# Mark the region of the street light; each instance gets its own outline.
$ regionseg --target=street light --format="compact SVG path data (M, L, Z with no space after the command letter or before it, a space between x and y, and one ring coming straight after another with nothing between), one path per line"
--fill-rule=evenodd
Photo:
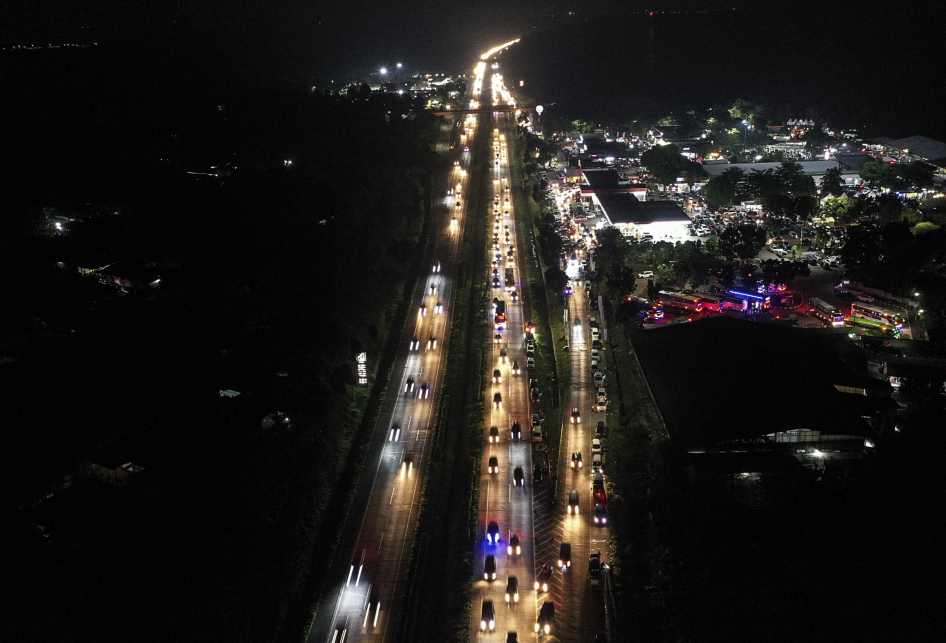
M385 67L381 67L380 69L380 73L381 75L385 75L387 73L387 69Z

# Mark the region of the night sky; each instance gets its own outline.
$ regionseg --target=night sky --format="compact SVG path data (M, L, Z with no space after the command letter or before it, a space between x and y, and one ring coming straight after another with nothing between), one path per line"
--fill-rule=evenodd
M401 61L409 71L464 66L489 46L555 25L572 14L592 17L642 9L644 3L578 0L434 0L353 0L342 2L303 0L192 2L181 0L158 3L144 1L84 0L37 3L30 0L10 0L0 10L3 45L90 38L105 43L146 41L185 34L206 49L227 49L234 60L251 60L250 64L288 64L307 73L356 75L363 70ZM707 5L707 2L662 2L669 6Z

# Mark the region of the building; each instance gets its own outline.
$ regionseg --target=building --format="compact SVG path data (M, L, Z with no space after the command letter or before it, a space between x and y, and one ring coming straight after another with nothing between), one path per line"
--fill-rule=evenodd
M688 239L685 224L689 223L690 219L680 206L671 201L642 201L631 191L603 191L592 194L592 199L600 208L608 223L619 230L626 236L640 238L647 234L651 235L654 241L680 241Z
M946 170L946 143L918 135L898 139L877 139L883 145L885 154L903 163L909 163L919 161L931 164L942 170Z
M808 466L824 466L823 459L854 459L874 448L885 422L895 414L896 404L891 400L889 387L869 378L865 358L849 336L748 321L724 316L704 319L632 335L631 342L675 448L690 454L723 454L729 459L789 456Z
M829 168L840 168L846 185L858 185L862 182L857 172L842 164L835 158L828 160L819 160L797 161L802 168L804 173L813 177L816 185L820 185L821 179ZM720 176L727 170L734 168L740 168L748 175L753 171L777 170L780 166L781 162L766 162L764 163L703 163L704 182L696 187L700 187L713 178Z

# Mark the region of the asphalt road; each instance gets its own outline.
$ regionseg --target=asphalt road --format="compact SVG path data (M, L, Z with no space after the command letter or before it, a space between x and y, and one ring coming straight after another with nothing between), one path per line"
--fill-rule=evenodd
M345 525L342 544L332 566L331 580L320 602L319 616L309 633L308 641L341 641L366 640L381 642L393 640L395 619L406 591L407 564L425 466L425 454L429 431L440 390L445 344L449 328L460 225L452 225L452 218L466 216L466 205L461 195L461 208L456 209L456 195L447 195L459 181L465 189L468 179L459 171L468 165L470 154L448 149L455 119L446 119L435 148L442 156L442 164L432 181L433 201L431 234L435 235L432 265L418 283L413 297L419 308L406 329L366 465Z
M500 287L491 289L490 297L506 301L507 328L499 332L501 341L492 343L488 368L491 385L485 391L488 413L484 433L484 448L480 482L479 527L475 559L474 597L472 609L471 639L504 641L506 632L517 632L521 640L532 640L538 607L533 586L535 575L535 556L533 530L533 494L530 410L524 329L528 311L522 286L523 279L511 194L504 191L509 184L508 159L503 140L498 148L490 144L494 199L499 201L499 217L490 216L495 225L498 221L502 259L499 263ZM480 633L480 619L483 601L493 601L496 620L494 632ZM520 302L514 302L504 283L505 269L513 267ZM492 126L507 135L513 131L509 115L492 115ZM509 576L518 579L519 601L505 602L506 587ZM483 576L486 558L493 555L496 562L496 580L485 580ZM499 524L500 543L487 543L486 530L492 520ZM508 545L512 534L518 535L521 543L521 554L508 554ZM512 440L511 425L517 419L522 426L522 439ZM524 486L514 486L513 474L516 467L522 467ZM489 429L497 426L499 443L489 443ZM492 456L498 460L498 472L489 473L489 463ZM492 384L493 372L498 368L503 381ZM502 408L495 408L494 396L498 392L502 398ZM513 362L517 362L521 370L519 375L510 374ZM517 249L510 260L507 251L513 247ZM511 212L508 219L502 215L507 208ZM505 243L506 225L509 233L509 243ZM504 348L508 352L505 359L500 355ZM493 323L491 335L498 334Z

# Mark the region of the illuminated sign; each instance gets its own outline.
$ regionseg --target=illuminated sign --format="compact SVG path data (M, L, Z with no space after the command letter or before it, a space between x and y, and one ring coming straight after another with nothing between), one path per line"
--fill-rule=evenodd
M364 352L357 355L357 363L358 383L365 386L368 382L367 369L366 361L367 361L366 353Z

